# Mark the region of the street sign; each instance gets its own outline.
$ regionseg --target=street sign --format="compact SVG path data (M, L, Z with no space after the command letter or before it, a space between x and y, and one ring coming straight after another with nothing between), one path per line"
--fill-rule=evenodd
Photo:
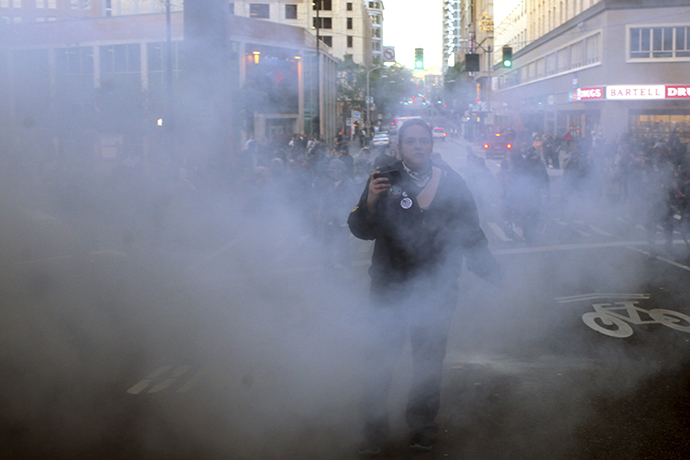
M384 46L383 49L382 54L383 58L383 62L394 62L396 61L395 56L395 47L388 46Z

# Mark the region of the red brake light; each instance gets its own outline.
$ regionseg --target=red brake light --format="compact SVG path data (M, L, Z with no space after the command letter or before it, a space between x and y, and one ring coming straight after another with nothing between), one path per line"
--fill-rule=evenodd
M496 137L500 137L501 135L502 134L499 133L495 134Z

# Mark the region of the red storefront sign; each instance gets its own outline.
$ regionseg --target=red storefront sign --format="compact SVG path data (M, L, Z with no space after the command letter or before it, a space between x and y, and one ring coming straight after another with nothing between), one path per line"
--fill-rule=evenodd
M592 87L588 88L577 88L577 100L587 100L602 99L604 95L603 87Z
M665 98L690 98L690 86L686 85L666 85L665 90L666 88L666 93Z

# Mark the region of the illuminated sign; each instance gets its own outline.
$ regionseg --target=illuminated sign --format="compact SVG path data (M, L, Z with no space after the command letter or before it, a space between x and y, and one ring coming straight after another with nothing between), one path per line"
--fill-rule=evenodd
M616 100L653 99L664 99L666 96L666 89L664 85L618 85L614 86L606 86L606 98Z
M666 98L690 98L690 86L686 85L668 85L664 88L666 88Z
M583 100L602 99L604 96L604 91L603 87L592 87L590 88L578 88L577 91L577 97L576 95L577 100Z

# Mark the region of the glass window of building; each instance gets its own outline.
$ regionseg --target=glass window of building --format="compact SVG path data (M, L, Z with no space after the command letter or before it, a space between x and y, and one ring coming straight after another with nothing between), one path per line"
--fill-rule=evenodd
M325 29L332 29L332 18L313 18L313 26L314 28Z
M285 18L288 19L297 19L297 5L295 4L286 4L285 7Z
M690 53L688 49L688 30L690 26L678 26L674 27L652 27L630 28L628 37L630 53L628 58L633 59L676 58L683 58L690 57Z
M332 36L321 36L320 38L322 42L326 44L327 46L332 47Z
M0 7L3 8L9 8L9 0L0 0ZM5 18L4 15L3 18Z
M21 0L13 0L13 7L16 8L21 8ZM16 20L15 22L17 22Z
M353 29L353 18L347 18L347 29L349 30Z
M251 3L250 6L250 17L253 18L267 19L270 18L270 5L261 3Z
M353 3L351 2L347 2L346 6L346 10L348 11L352 11L353 9Z
M348 48L352 48L353 46L353 36L347 36L347 46Z
M37 9L41 9L45 8L45 0L35 0L35 6Z
M331 11L332 9L332 0L314 0L313 5L313 10L318 10L317 6L320 4L321 7L320 10Z
M56 9L56 5L57 1L55 0L48 0L47 5L49 10L50 9Z

